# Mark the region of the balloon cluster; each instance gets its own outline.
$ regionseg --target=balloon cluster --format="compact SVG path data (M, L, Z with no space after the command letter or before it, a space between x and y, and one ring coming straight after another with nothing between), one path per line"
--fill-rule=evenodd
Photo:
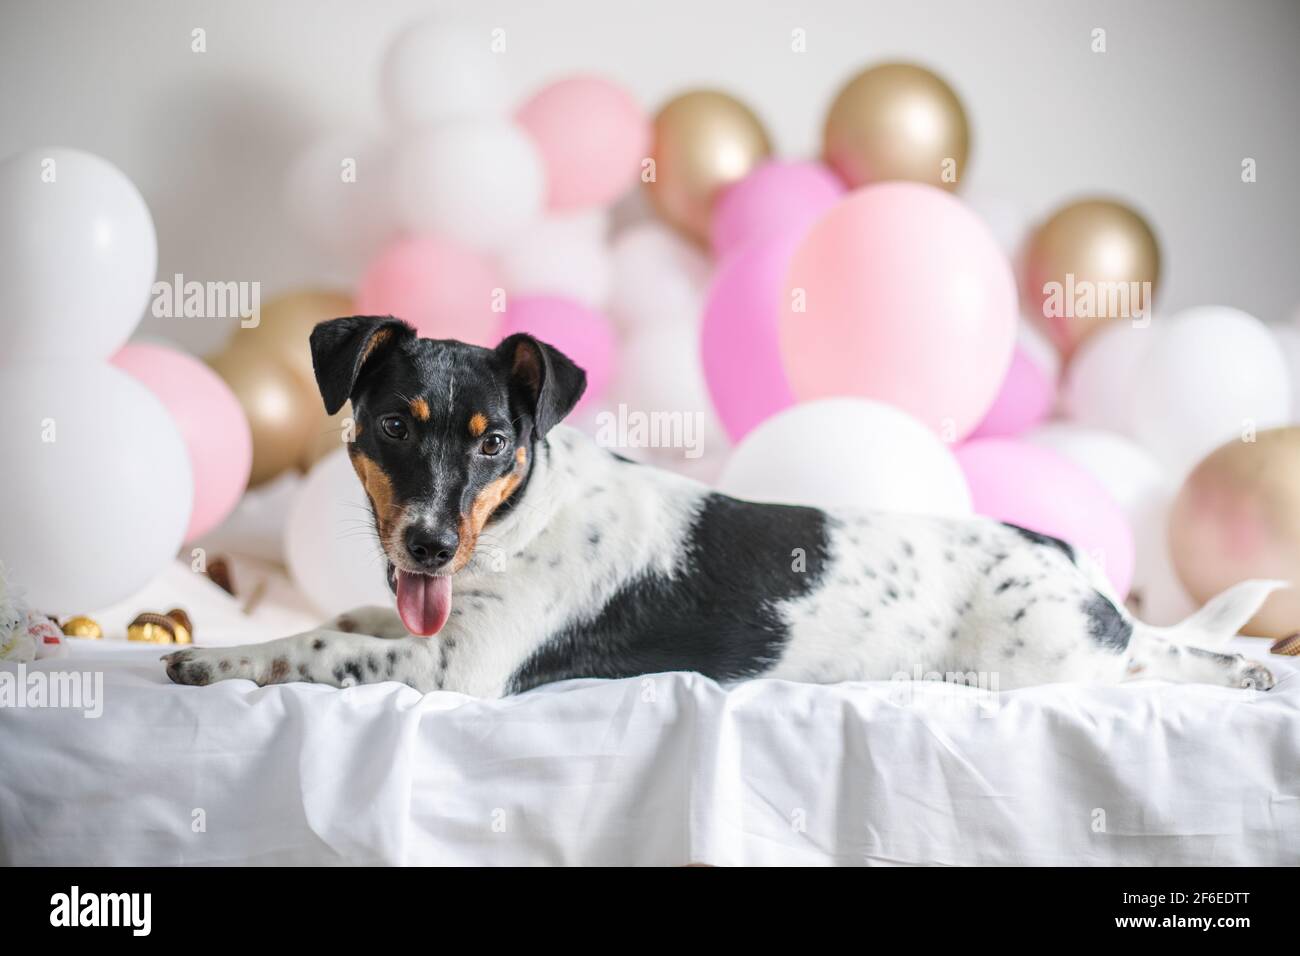
M574 350L610 351L611 332L589 315L607 306L611 275L604 210L635 182L649 137L648 119L632 97L616 84L586 75L559 78L513 109L508 101L503 59L490 32L430 19L410 27L394 40L384 58L379 85L388 123L380 131L332 134L309 146L291 168L286 181L287 205L308 238L360 273L354 307L362 313L400 315L427 336L494 345L506 328L537 319L552 330L576 324ZM519 317L507 318L517 304L526 304Z
M1278 578L1300 583L1300 532L1289 527L1289 515L1300 508L1300 485L1284 477L1300 445L1300 419L1292 399L1300 389L1299 366L1289 367L1285 342L1300 329L1272 329L1247 313L1229 307L1205 306L1153 318L1149 324L1111 320L1078 341L1060 382L1060 411L1070 426L1055 424L1030 432L1028 439L1053 445L1095 473L1121 504L1136 538L1135 596L1144 615L1157 623L1171 623L1219 590L1247 577ZM1300 609L1291 590L1274 594L1246 632L1277 638L1300 628Z
M962 102L942 78L917 64L880 63L849 79L829 107L818 160L779 159L758 115L726 92L701 89L675 95L650 119L621 88L595 77L562 78L510 111L501 66L486 33L426 22L399 36L384 61L382 88L391 128L366 138L337 134L309 147L294 168L288 192L306 232L359 267L356 310L401 315L427 334L489 344L510 331L532 331L576 357L594 385L575 422L589 427L602 414L698 412L709 448L735 451L706 472L724 491L761 499L950 514L981 513L1064 538L1099 562L1121 596L1133 588L1147 615L1160 620L1191 608L1180 579L1196 599L1246 574L1297 575L1277 554L1300 552L1300 531L1245 535L1231 558L1206 559L1193 551L1225 531L1225 502L1238 500L1287 518L1300 511L1295 493L1249 481L1246 461L1285 460L1295 446L1294 429L1206 456L1227 439L1295 421L1287 362L1300 367L1300 331L1280 343L1260 322L1233 309L1212 308L1153 318L1162 268L1157 235L1137 210L1108 197L1067 201L1023 237L956 195L970 154L971 132ZM340 503L336 521L355 520L356 488L338 463L317 468L304 493ZM638 180L659 221L642 219L610 229L610 208ZM305 567L328 549L305 529L288 550ZM682 454L622 447L621 452L685 468ZM1206 475L1232 475L1228 495ZM304 571L328 595L340 588Z
M722 489L745 497L959 515L973 511L1066 539L1101 565L1119 595L1130 592L1148 618L1169 622L1221 589L1248 575L1300 580L1300 485L1283 479L1300 447L1300 428L1253 432L1300 420L1292 378L1300 369L1300 328L1273 333L1237 309L1203 308L1152 320L1162 261L1154 231L1137 211L1111 198L1085 198L1063 204L1025 236L1013 236L950 194L968 157L969 131L960 101L939 77L915 65L887 64L866 70L846 83L827 116L821 161L780 161L767 156L767 137L746 107L718 94L686 94L667 104L655 122L658 179L646 185L664 219L709 245L717 263L701 317L700 352L713 404L735 448L718 482ZM1271 637L1300 626L1300 601L1282 591L1250 626Z
M968 155L969 132L960 101L938 76L913 65L885 64L848 81L827 115L822 162L772 161L758 148L767 139L744 124L745 107L710 96L694 109L718 111L712 126L693 116L684 133L707 127L695 140L671 125L686 96L661 112L655 131L669 123L668 148L654 148L674 160L649 187L665 219L696 236L707 236L717 263L701 322L700 350L714 407L736 447L718 481L722 490L757 499L954 514L973 511L1066 539L1101 565L1119 595L1129 594L1149 619L1169 623L1219 590L1245 577L1279 577L1300 583L1300 483L1286 480L1300 445L1300 327L1274 332L1235 308L1207 307L1153 319L1162 263L1155 232L1137 211L1111 198L1085 198L1063 204L1024 237L999 236L975 209L950 195ZM1300 628L1300 598L1280 591L1249 626L1250 632L1275 637Z
M115 166L90 153L53 147L17 153L0 164L0 354L0 441L5 445L3 495L0 499L0 559L24 586L31 606L62 615L106 607L141 588L174 556L181 544L215 525L235 504L245 487L249 463L247 427L230 393L201 363L165 346L123 345L139 321L154 280L158 250L152 217L138 190Z

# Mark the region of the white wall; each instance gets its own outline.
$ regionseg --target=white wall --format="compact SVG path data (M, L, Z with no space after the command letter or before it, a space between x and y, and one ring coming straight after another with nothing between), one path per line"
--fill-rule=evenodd
M384 44L393 31L425 10L470 11L477 21L507 29L509 66L521 97L547 78L576 70L599 70L625 83L652 107L675 90L704 83L729 88L765 119L781 152L791 155L815 152L824 111L837 86L855 69L881 58L913 58L945 74L966 102L976 139L964 191L980 197L1011 200L1037 216L1079 191L1113 193L1134 203L1156 226L1167 257L1162 309L1210 301L1235 304L1273 322L1287 317L1300 300L1300 194L1293 165L1300 151L1296 106L1300 82L1300 4L1292 0L1152 0L1128 2L804 0L500 0L455 4L326 0L1 0L0 5L0 154L38 145L72 145L102 153L139 184L159 225L160 275L263 282L264 296L324 275L282 218L277 202L283 170L296 148L315 131L377 119L375 76ZM178 329L176 321L147 320L144 329L205 350L226 333L207 319ZM1108 53L1090 53L1090 31L1099 25L1108 32ZM1258 160L1259 182L1240 182L1241 159ZM190 30L207 29L208 53L190 52ZM789 51L794 27L807 30L808 53Z

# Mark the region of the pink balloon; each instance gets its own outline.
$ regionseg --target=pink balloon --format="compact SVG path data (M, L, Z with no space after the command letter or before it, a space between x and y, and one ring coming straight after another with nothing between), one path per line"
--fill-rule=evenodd
M799 229L808 225L833 205L846 192L843 183L819 162L787 162L774 160L763 163L742 180L728 188L718 199L711 220L711 245L716 256L721 257L737 249L746 241L761 237L775 230Z
M503 336L524 332L558 349L583 369L587 375L587 389L576 407L580 409L601 397L608 386L612 374L616 349L616 341L611 325L605 316L577 302L563 298L538 296L511 299L505 318Z
M639 167L647 151L650 138L650 123L636 100L621 87L598 77L576 76L559 80L543 88L520 108L515 118L535 142L542 156L548 177L548 209L560 211L608 204L625 192L636 180Z
M1047 370L1030 358L1023 348L1016 346L1010 366L992 406L970 437L974 438L1018 436L1047 419L1055 400L1055 383Z
M1062 539L1086 554L1101 567L1121 598L1127 595L1132 578L1135 554L1134 537L1121 509L1102 484L1081 466L1046 448L1016 440L992 438L968 441L956 449L956 456L966 476L977 513Z
M731 440L736 442L770 416L795 403L781 360L779 333L780 307L788 265L802 238L802 231L782 231L750 242L723 260L710 288L701 329L702 364L714 407Z
M359 283L354 304L361 315L393 315L414 325L422 336L463 341L484 346L495 345L500 338L501 314L492 309L504 284L488 259L437 238L420 236L401 239L387 246L369 266Z
M194 484L193 508L184 540L188 544L218 525L235 507L247 486L252 460L252 440L249 425L237 399L220 377L201 361L189 355L163 346L144 343L127 343L110 359L110 363L142 383L163 403L177 425L189 454Z
M781 349L793 393L800 401L844 395L880 400L900 407L948 439L967 436L991 406L1008 368L1015 341L1017 306L1015 281L1008 260L986 225L960 201L935 187L911 182L889 182L863 188L848 195L816 222L794 256L782 300Z

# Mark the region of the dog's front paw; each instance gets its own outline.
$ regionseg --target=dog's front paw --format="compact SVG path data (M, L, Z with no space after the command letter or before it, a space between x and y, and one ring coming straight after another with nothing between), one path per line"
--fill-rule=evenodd
M210 662L198 658L199 650L190 648L164 655L161 659L165 664L167 675L174 683L192 685L206 685L213 680Z
M251 677L251 662L246 658L241 658L220 650L210 649L189 648L165 655L160 659L165 662L167 675L175 683L188 685L201 686L225 679Z

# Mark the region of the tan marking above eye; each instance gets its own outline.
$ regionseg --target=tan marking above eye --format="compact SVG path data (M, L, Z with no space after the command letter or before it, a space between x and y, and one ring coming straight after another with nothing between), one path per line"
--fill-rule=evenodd
M488 419L482 412L477 412L470 418L468 426L470 437L478 438L484 434L488 426Z
M417 398L410 401L409 405L412 415L417 419L421 421L428 421L431 413L428 403L424 398Z

